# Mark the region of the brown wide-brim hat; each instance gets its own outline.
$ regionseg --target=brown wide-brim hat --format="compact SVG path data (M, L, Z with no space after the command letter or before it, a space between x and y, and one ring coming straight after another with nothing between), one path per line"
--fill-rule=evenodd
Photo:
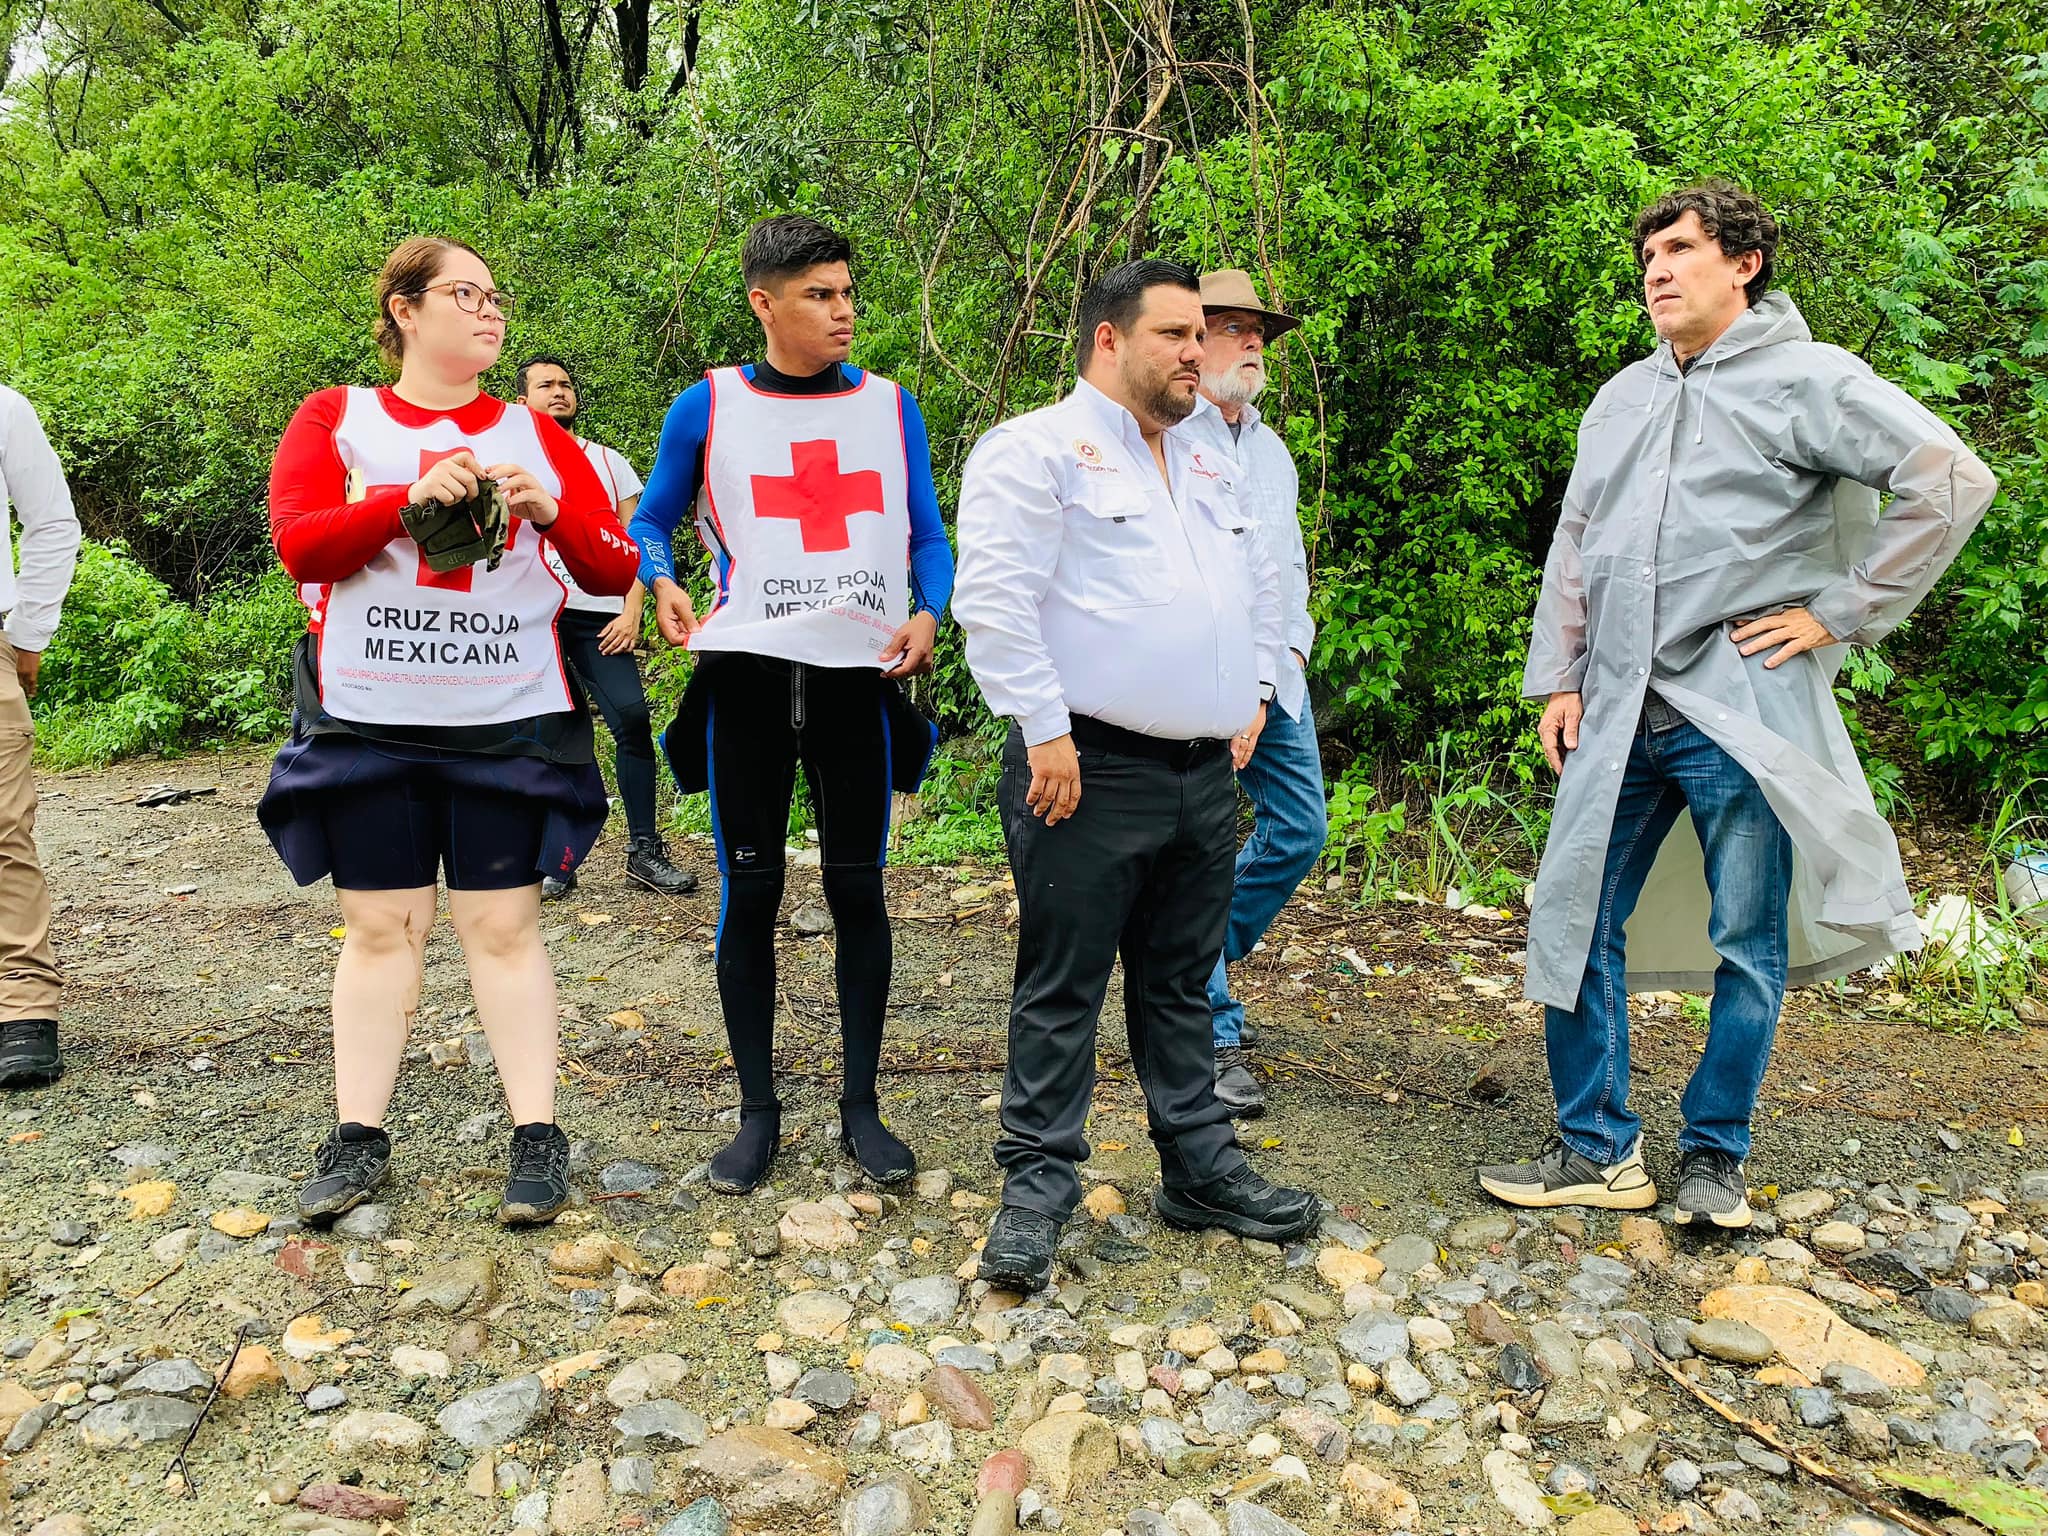
M1265 339L1269 342L1297 327L1301 320L1267 306L1259 294L1249 273L1242 269L1225 269L1201 275L1199 282L1201 302L1206 313L1238 309L1257 314L1266 322Z

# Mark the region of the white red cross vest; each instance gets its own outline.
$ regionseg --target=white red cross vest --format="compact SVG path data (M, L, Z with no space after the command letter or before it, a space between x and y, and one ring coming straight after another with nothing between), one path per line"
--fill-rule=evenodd
M850 391L828 396L788 396L760 390L735 367L710 371L711 408L698 510L698 527L708 547L726 559L718 602L690 642L695 651L742 651L824 666L870 666L909 616L907 461L899 387L870 372Z
M566 606L579 611L617 615L623 611L624 596L591 594L579 586L552 541L544 542L544 555L551 570L563 584L567 593ZM594 441L577 438L574 440L592 466L613 510L617 515L623 497L618 465L624 462L616 452ZM622 527L627 518L619 516Z
M476 725L506 723L572 708L554 625L564 601L564 588L545 562L541 530L514 516L502 560L494 572L481 562L446 573L433 573L410 537L396 537L360 571L338 583L301 586L318 639L321 706L339 720L388 725ZM409 487L433 464L466 448L484 465L517 464L558 497L563 489L528 408L508 405L486 430L466 433L447 417L413 428L390 418L373 389L351 388L333 444L348 473L349 500L393 487Z

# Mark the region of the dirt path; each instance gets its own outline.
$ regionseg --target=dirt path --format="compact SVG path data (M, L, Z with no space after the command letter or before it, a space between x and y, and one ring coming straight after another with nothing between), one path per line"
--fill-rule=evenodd
M398 1385L379 1365L401 1338L383 1305L390 1289L444 1258L490 1252L517 1307L497 1325L484 1381L583 1349L676 1351L704 1364L706 1381L758 1380L752 1344L797 1273L788 1260L744 1269L729 1305L594 1321L540 1257L561 1237L614 1232L659 1267L774 1224L778 1202L829 1194L844 1169L827 1134L834 1083L829 939L786 937L781 1057L798 1086L779 1184L760 1202L670 1204L679 1180L728 1134L717 1118L733 1102L707 949L718 900L706 847L684 850L706 885L692 900L669 903L624 882L616 840L598 849L577 896L545 916L567 1023L561 1118L595 1169L636 1158L670 1175L650 1195L585 1206L577 1224L540 1237L503 1235L488 1219L506 1132L492 1075L469 1065L460 1038L474 1028L460 958L445 922L431 936L424 1003L391 1120L399 1143L392 1233L381 1242L334 1239L313 1284L288 1277L260 1238L210 1262L154 1258L151 1243L227 1204L206 1188L225 1169L296 1180L331 1120L326 1003L339 919L328 889L295 890L253 822L265 759L229 756L47 779L39 835L57 896L56 941L70 977L65 1028L70 1073L59 1087L4 1104L1 1338L76 1335L75 1366L111 1349L189 1355L212 1368L245 1318L259 1338L324 1296L328 1319L360 1331L344 1386L352 1407L405 1408L426 1419L455 1389L433 1379ZM1414 907L1356 909L1298 901L1244 977L1274 1083L1275 1113L1245 1131L1270 1177L1309 1184L1381 1235L1429 1231L1481 1210L1471 1166L1533 1149L1549 1121L1538 1015L1518 1002L1520 927ZM1805 995L1790 1007L1764 1096L1751 1182L1792 1189L1824 1180L2013 1184L2039 1153L2009 1146L2009 1131L2048 1136L2048 1031L1965 1037ZM883 1088L886 1112L931 1168L952 1169L960 1191L996 1192L990 1145L1013 948L1000 869L891 871L897 982ZM335 1470L317 1420L288 1392L221 1405L200 1432L190 1462L200 1498L166 1500L162 1480L176 1442L94 1457L60 1426L5 1470L19 1511L86 1510L96 1531L220 1532L279 1528L255 1497L269 1483ZM1153 1227L1148 1257L1099 1278L1147 1318L1184 1300L1182 1271L1211 1275L1218 1295L1255 1295L1265 1261ZM1636 1097L1651 1127L1652 1173L1668 1177L1676 1098L1702 1037L1682 1008L1659 1006L1637 1022ZM1141 1204L1156 1173L1117 1026L1106 1031L1092 1170ZM456 1463L407 1469L412 1531L481 1529ZM567 1392L525 1458L545 1470L604 1443L611 1408ZM981 1216L937 1203L901 1229L930 1247L917 1272L949 1272L968 1258ZM981 1435L948 1474L928 1477L942 1530L960 1530L978 1456L1002 1441ZM117 1193L144 1162L179 1188L169 1213L131 1222ZM1448 1517L1486 1485L1473 1465L1440 1478L1425 1502ZM215 792L178 806L138 808L136 791L159 781ZM1110 1516L1166 1491L1157 1472L1118 1488ZM815 870L794 870L786 913L819 898ZM84 1243L53 1243L53 1223L84 1220ZM1084 1504L1069 1511L1069 1530L1101 1529ZM701 1405L715 1419L742 1406L738 1396ZM282 1216L290 1197L277 1185L261 1208ZM351 1254L364 1289L350 1292L341 1265ZM1649 1411L1684 1414L1652 1387Z

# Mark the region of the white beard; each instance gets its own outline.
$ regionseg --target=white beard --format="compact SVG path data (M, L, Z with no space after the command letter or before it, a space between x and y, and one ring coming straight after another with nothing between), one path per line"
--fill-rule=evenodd
M1262 361L1254 370L1248 370L1243 364L1231 368L1221 375L1204 372L1202 376L1202 391L1220 405L1236 408L1251 403L1263 390L1268 380Z

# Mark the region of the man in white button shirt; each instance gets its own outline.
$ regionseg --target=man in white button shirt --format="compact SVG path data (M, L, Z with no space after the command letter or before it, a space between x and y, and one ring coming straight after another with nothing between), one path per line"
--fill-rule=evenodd
M1215 1091L1206 982L1224 942L1235 840L1234 767L1252 756L1283 649L1277 575L1258 528L1236 497L1233 464L1177 430L1196 402L1205 325L1195 274L1176 263L1143 260L1112 270L1081 297L1077 353L1080 381L1066 399L995 428L978 443L963 475L954 612L966 634L968 663L993 713L1011 719L1000 794L1005 836L1021 909L998 1164L1005 1168L1004 1201L981 1257L981 1278L1027 1294L1048 1283L1060 1229L1075 1207L1094 1073L1096 1023L1113 963L1122 955L1128 1036L1163 1174L1155 1208L1169 1224L1282 1242L1316 1227L1321 1205L1311 1192L1272 1186L1249 1167Z
M64 475L34 410L21 394L0 385L0 616L4 616L4 637L0 637L0 1088L30 1087L54 1081L62 1071L56 1030L61 978L49 940L50 900L33 835L36 797L31 768L33 736L27 699L35 693L41 654L57 630L81 535ZM9 546L13 519L23 527L19 576Z
M1217 1095L1236 1116L1251 1118L1265 1112L1264 1090L1245 1062L1245 1009L1229 992L1225 966L1248 955L1323 851L1327 824L1321 761L1304 676L1315 628L1308 612L1308 567L1298 513L1298 474L1285 444L1252 403L1266 385L1264 346L1299 323L1264 305L1248 273L1234 269L1205 274L1200 281L1207 328L1200 400L1181 430L1215 456L1235 461L1239 499L1259 525L1279 573L1284 648L1276 677L1277 690L1254 756L1238 770L1239 783L1255 806L1255 828L1237 856L1226 939L1207 986L1213 1021Z

